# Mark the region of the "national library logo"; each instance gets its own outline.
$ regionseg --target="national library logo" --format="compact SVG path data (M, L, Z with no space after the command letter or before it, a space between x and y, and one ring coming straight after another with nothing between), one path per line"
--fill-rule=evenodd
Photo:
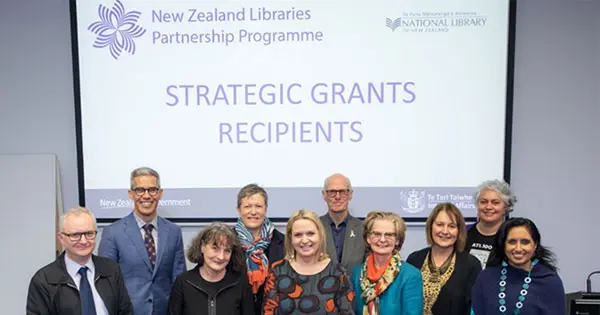
M423 11L412 11L410 12L402 12L401 16L397 17L387 17L385 25L392 31L401 30L402 32L419 33L431 33L448 32L452 30L465 29L475 29L485 27L488 19L487 15L476 12L459 12L441 11L437 12Z

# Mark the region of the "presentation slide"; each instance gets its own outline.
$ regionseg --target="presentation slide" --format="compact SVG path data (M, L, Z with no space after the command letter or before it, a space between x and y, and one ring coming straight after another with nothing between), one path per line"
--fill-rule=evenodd
M120 218L131 211L133 203L127 196L131 170L146 165L159 171L164 192L159 211L166 218L212 219L236 217L237 191L246 184L256 183L266 188L269 195L268 216L275 218L288 218L295 209L307 208L323 214L328 210L321 194L326 176L338 172L350 177L354 193L349 209L354 216L363 217L372 209L394 211L407 218L425 218L438 202L454 202L468 218L477 215L472 199L477 185L487 179L503 179L504 166L509 15L509 1L451 0L353 0L291 1L241 0L233 1L90 0L76 1L76 28L80 97L79 101L85 202L98 218Z

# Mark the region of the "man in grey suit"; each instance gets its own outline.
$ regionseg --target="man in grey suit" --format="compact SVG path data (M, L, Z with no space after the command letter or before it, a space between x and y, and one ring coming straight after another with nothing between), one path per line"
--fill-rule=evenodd
M328 213L320 217L325 228L326 236L327 252L332 260L336 260L342 264L347 270L350 277L355 266L363 263L365 252L363 233L362 221L353 217L349 214L348 206L353 196L353 190L349 179L341 174L337 173L330 176L325 180L322 195L328 206Z
M138 315L166 315L169 298L173 284L177 276L186 270L181 228L177 225L157 215L157 208L163 192L161 188L159 175L154 169L143 167L131 171L129 197L133 200L134 208L131 214L104 228L98 252L100 256L107 257L119 263L133 306L133 314Z

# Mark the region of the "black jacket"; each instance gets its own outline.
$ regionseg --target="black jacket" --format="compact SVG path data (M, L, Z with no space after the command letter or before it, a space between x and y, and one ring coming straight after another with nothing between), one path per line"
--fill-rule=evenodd
M223 280L222 287L213 295L209 295L205 286L204 281L201 277L199 271L200 266L198 264L196 267L178 276L173 286L169 300L168 315L196 315L200 314L211 315L253 315L253 297L246 272L240 273L236 273L231 271L227 271Z
M454 271L446 283L441 289L437 299L432 307L432 314L437 315L469 315L471 304L471 290L481 270L481 265L478 259L467 252L463 251L456 256ZM407 262L416 267L421 269L425 261L426 255L430 252L430 248L428 247L421 250L414 252L407 257Z
M269 261L269 265L276 261L283 259L285 255L284 248L284 235L280 232L278 230L274 230L271 242L265 253ZM264 301L264 284L259 287L257 294L254 297L254 308L255 314L259 315L262 314L263 303Z
M81 315L81 306L79 292L75 283L67 271L65 262L64 251L56 260L37 271L31 280L28 292L26 310L27 315ZM92 255L95 271L95 277L94 281L96 289L103 301L110 315L124 315L133 314L132 305L119 268L118 264L107 258Z

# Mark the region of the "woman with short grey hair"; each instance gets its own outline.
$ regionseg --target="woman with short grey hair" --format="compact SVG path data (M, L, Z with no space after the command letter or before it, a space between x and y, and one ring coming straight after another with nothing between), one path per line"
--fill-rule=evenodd
M485 268L488 258L494 246L494 238L499 228L513 210L514 206L517 201L511 190L509 184L504 181L495 179L485 181L478 186L474 198L474 202L477 209L477 214L478 220L476 224L470 227L467 233L467 244L466 249L469 253L478 258L482 265L483 270Z

